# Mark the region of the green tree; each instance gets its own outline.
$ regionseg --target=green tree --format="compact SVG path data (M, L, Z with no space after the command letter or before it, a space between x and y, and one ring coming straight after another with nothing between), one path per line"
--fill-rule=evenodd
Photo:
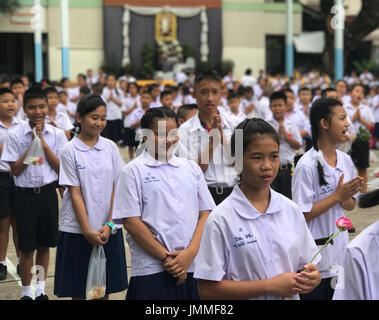
M362 4L360 11L354 19L345 20L344 39L344 56L345 62L349 60L352 50L357 49L366 36L379 27L379 0L361 0ZM322 58L323 64L326 71L332 74L334 69L334 31L330 24L333 17L331 10L334 5L334 0L321 0L320 3L322 18L324 22L325 42L325 46Z
M15 12L20 6L20 4L18 0L1 0L0 3L0 13L4 13L9 14Z

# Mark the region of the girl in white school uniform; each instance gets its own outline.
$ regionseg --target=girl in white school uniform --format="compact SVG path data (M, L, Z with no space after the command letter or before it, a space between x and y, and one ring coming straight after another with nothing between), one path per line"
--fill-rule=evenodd
M106 125L106 110L105 103L99 95L89 94L83 97L78 104L77 117L80 133L75 137L62 149L59 181L60 185L67 187L63 197L62 207L60 217L60 228L56 260L54 292L58 297L70 297L84 300L86 296L86 282L90 256L93 246L103 245L106 258L106 300L109 294L125 290L127 286L126 259L121 226L116 226L112 221L112 212L114 193L114 183L120 168L124 164L117 147L113 142L99 135Z
M132 272L126 300L172 299L189 300L198 299L197 286L196 282L193 278L193 260L197 253L203 229L204 223L215 204L208 189L202 171L196 163L176 156L171 152L178 140L177 130L178 126L178 119L176 113L168 107L160 107L147 110L141 121L141 128L148 129L147 149L139 156L125 166L120 173L116 186L113 220L117 222L122 222L127 232L127 239L131 255Z
M123 95L121 90L117 89L116 81L116 77L112 74L108 74L106 80L106 86L104 87L101 95L104 100L106 104L107 119L107 123L106 127L104 131L104 136L117 143L122 137L122 101Z
M314 264L308 264L317 249L300 209L294 202L270 188L279 168L279 139L275 129L261 118L245 119L235 128L243 131L243 141L236 141L236 132L231 139L232 151L237 144L242 144L243 158L243 166L240 185L236 185L230 196L213 210L206 223L198 255L195 260L195 270L194 277L198 279L199 292L202 299L280 299L284 298L299 299L298 293L304 293L312 290L320 283L320 276ZM317 255L316 264L321 257Z
M306 152L298 162L294 171L292 189L293 199L301 209L317 245L324 245L329 237L338 230L334 221L344 216L344 210L352 210L355 206L355 194L363 189L363 178L356 177L354 165L350 157L343 152L336 149L336 144L346 142L348 138L347 134L349 126L346 112L341 103L335 99L323 99L316 100L311 109L310 118L313 144L313 148ZM349 240L347 231L334 239L333 245L329 244L323 251L323 258L318 266L323 279L320 285L311 294L300 296L303 300L320 299L331 300L333 295L332 278L338 275L338 271L341 260Z
M335 290L333 300L379 300L379 275L378 271L379 249L379 220L374 223L365 229L357 236L353 239L347 247L343 260L344 277L341 286ZM375 190L360 196L358 204L360 208L367 208L375 206L379 204L379 190Z

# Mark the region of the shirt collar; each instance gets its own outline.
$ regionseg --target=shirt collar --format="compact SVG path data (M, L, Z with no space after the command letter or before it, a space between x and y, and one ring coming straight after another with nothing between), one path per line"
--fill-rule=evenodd
M43 132L42 130L42 135L44 135L44 134L53 132L53 127L46 122L45 121ZM26 122L25 125L24 134L26 135L33 132L32 131L32 130L30 126L29 122Z
M322 164L324 175L329 176L334 176L335 174L335 170L337 170L341 172L343 172L343 160L342 153L337 150L336 151L337 160L336 163L336 167L333 168L326 163L325 159L323 159ZM317 152L316 151L313 146L313 149L312 147L313 152Z
M198 114L194 116L189 120L187 121L191 121L192 119L191 128L190 132L196 131L203 130L201 131L207 132L206 128L203 127L201 123L201 121ZM227 129L228 127L225 121L224 117L226 117L225 113L221 113L220 111L221 119L221 124L223 129Z
M265 215L276 213L282 210L281 206L283 202L278 193L270 188L270 201L269 205L264 214L260 213L248 200L238 185L236 185L231 195L231 200L235 211L242 217L246 219L256 219Z
M87 146L86 144L81 141L78 137L74 137L72 140L74 147L81 151L85 152L93 148L99 151L104 149L105 147L104 140L105 139L100 136L99 137L97 143L92 147Z
M180 162L178 156L177 158L173 152L167 163L165 162L161 162L152 157L147 151L146 149L145 149L140 156L146 166L153 167L158 167L163 165L167 165L167 164L174 167L178 167L180 166Z
M21 121L15 117L13 115L12 119L11 124L9 128L11 127L16 124L22 123L21 122ZM1 120L0 121L0 125L5 128L8 128L8 127L5 126Z

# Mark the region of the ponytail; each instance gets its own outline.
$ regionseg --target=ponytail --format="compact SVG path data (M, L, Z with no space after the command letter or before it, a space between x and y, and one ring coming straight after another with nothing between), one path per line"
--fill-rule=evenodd
M320 152L318 147L319 129L319 124L321 119L330 120L333 110L335 106L342 106L341 102L335 99L322 98L315 101L312 106L310 112L310 117L311 127L313 146L316 152ZM316 157L317 161L317 168L319 176L319 183L321 186L328 185L324 177L324 173L323 166L318 157Z

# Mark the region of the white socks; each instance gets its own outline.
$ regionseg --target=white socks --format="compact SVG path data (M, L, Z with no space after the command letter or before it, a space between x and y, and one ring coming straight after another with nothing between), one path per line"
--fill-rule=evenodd
M36 286L35 294L35 298L41 295L41 294L45 295L45 283L47 282L43 281L37 281Z
M45 286L46 282L44 281L37 281L35 289L35 298L39 297L41 294L45 295ZM33 298L32 287L31 285L27 286L22 286L22 292L21 296L28 296L31 298Z
M22 298L24 296L30 296L28 297L33 298L32 291L32 289L30 285L28 286L22 286L22 296L21 294Z

